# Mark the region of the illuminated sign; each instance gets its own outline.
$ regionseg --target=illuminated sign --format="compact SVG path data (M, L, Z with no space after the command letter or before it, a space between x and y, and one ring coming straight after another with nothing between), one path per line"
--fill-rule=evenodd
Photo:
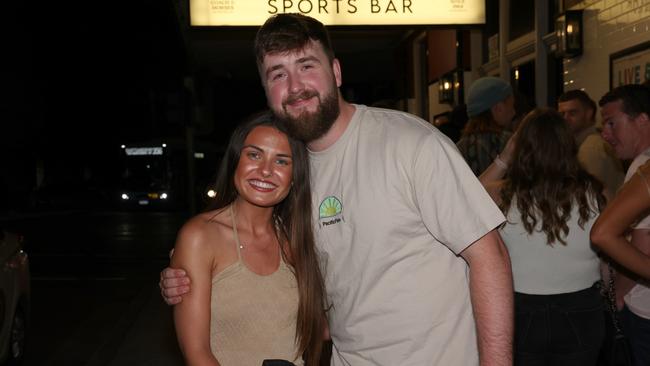
M450 24L483 24L485 20L485 0L190 0L190 17L192 26L261 26L270 16L282 13L301 13L317 19L326 25L427 25Z
M133 147L129 148L125 148L126 155L131 156L154 155L163 155L163 148L161 147Z

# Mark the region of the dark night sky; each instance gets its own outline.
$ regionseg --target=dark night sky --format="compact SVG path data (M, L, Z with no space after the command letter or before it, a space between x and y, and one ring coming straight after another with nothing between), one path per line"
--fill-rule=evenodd
M10 67L6 71L10 79L11 91L18 90L17 105L10 105L9 110L14 109L13 117L35 129L38 144L57 144L51 139L77 141L81 138L100 139L102 134L107 139L130 134L139 135L150 120L149 93L178 89L184 70L184 50L169 1L137 0L126 3L87 2L82 5L60 2L43 3L30 9L18 9L18 22L14 20L14 29L10 34L16 51L8 54ZM128 6L120 9L117 4Z
M0 67L1 86L0 117L2 121L1 135L3 148L28 146L33 150L52 151L75 147L95 147L99 144L121 142L125 139L135 140L181 133L187 110L183 105L183 77L192 74L198 84L200 103L207 105L208 119L216 122L212 128L212 135L228 134L233 124L264 106L263 92L256 77L247 81L206 76L202 70L191 70L172 0L133 0L126 2L74 2L19 1L7 5L0 13L4 66ZM229 38L230 33L222 33L221 37ZM375 63L360 66L368 69ZM216 54L230 52L225 48Z
M182 117L184 110L181 104L183 76L187 73L185 50L170 0L136 0L127 2L35 2L19 1L9 5L0 13L3 50L0 77L0 188L13 192L19 187L33 185L34 161L42 160L49 169L47 175L65 176L69 179L78 174L80 166L93 166L99 180L111 174L118 144L126 140L140 140L158 136L183 135Z
M225 143L234 125L247 116L265 107L265 98L257 76L245 81L231 76L228 70L203 70L191 66L172 0L133 0L126 2L71 2L17 1L4 5L0 15L0 39L2 46L0 72L0 213L9 199L31 195L39 184L73 187L84 180L84 170L92 169L92 183L109 185L117 179L119 144L161 138L184 138L187 115L193 111L182 82L187 75L194 77L197 93L194 102L199 104L202 117L194 120L204 121L195 127L196 140L221 145ZM386 75L385 68L373 67L374 62L368 65L361 63L359 67ZM370 97L375 89L363 84L355 87L360 96L366 88ZM229 49L217 49L213 56L229 55ZM227 30L218 37L228 39L233 35ZM349 46L352 55L362 52ZM392 90L387 83L381 90ZM345 52L338 55L345 62ZM35 171L40 171L43 176L39 179Z

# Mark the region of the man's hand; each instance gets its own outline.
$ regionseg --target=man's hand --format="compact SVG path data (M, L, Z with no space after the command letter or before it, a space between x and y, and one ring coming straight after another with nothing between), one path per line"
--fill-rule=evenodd
M166 267L160 274L159 286L161 290L161 295L166 303L169 305L174 305L180 303L182 300L182 295L189 293L190 289L190 280L185 271L181 269L177 269Z

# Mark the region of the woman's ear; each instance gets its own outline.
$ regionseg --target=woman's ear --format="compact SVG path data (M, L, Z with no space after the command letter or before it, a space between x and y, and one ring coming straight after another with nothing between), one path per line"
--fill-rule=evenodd
M490 109L493 115L494 116L501 112L504 106L504 101L498 101L500 102L496 102Z

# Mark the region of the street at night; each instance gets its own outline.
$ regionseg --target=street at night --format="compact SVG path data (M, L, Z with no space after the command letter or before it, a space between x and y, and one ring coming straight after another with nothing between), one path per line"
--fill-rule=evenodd
M647 1L509 0L135 0L126 2L7 2L0 13L3 54L0 70L0 366L168 366L220 364L226 366L425 365L608 365L621 358L635 365L650 366L650 195L650 39L650 6ZM186 271L166 271L162 290L158 281L176 245L171 266Z
M31 261L32 283L31 320L28 332L25 366L54 365L183 365L174 334L171 309L162 301L157 284L159 271L168 263L168 251L173 245L176 232L186 216L179 212L113 212L66 211L13 218L8 225L24 234L26 238L25 246Z

